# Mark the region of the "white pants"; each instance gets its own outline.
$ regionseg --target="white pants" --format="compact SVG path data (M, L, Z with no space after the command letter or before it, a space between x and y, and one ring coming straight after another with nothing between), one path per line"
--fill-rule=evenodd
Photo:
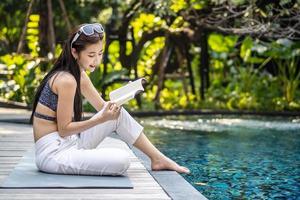
M42 171L50 173L67 174L96 175L122 175L130 166L129 155L126 151L118 148L96 148L104 139L107 136L114 132L118 134L123 141L130 145L134 143L144 128L135 120L134 120L126 110L123 107L117 120L111 120L95 126L81 133L79 138L78 135L74 135L63 138L59 136L58 132L54 132L46 135L39 139L35 144L36 164L38 168ZM102 114L103 110L94 115L98 115Z

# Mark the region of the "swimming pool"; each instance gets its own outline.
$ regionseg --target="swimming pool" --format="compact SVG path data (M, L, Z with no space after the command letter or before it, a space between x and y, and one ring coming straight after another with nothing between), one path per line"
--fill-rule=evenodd
M188 117L181 116L177 117L153 118L139 119L145 128L145 133L150 139L162 152L182 165L189 167L192 171L192 175L184 175L184 178L188 181L205 196L209 199L294 199L300 198L300 119L282 118L267 118L243 117L239 118L222 116L213 116L209 117L197 116Z

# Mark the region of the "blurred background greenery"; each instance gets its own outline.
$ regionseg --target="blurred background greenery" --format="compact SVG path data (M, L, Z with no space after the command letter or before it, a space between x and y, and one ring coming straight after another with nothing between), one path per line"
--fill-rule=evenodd
M127 105L130 110L149 110L214 109L268 111L300 110L300 69L299 65L300 45L300 0L279 0L271 1L253 0L249 1L239 0L159 0L155 1L145 0L140 1L130 0L8 0L2 0L0 4L0 100L22 102L31 107L36 87L58 56L71 28L83 23L92 22L99 22L104 25L106 32L105 52L103 62L96 71L89 75L98 90L106 100L109 92L134 79L145 77L148 81L146 92ZM83 106L86 111L94 111L86 101Z

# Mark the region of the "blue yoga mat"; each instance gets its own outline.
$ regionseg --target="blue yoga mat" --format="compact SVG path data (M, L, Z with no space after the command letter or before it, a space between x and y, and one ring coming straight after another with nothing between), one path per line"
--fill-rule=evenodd
M129 189L134 188L126 173L124 176L93 176L75 175L71 175L51 174L42 172L38 170L35 164L35 158L33 150L30 150L21 160L11 173L4 181L0 187L5 188L120 188Z

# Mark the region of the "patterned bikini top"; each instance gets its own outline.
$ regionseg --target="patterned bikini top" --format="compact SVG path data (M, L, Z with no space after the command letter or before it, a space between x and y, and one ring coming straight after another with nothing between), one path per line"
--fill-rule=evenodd
M40 103L46 106L52 110L56 112L57 108L58 97L51 89L49 81L48 81L42 91L39 99L39 103Z
M50 86L49 79L51 78L49 78L42 91L38 102L44 105L55 112L56 112L57 108L58 96L52 90ZM36 112L34 114L35 118L36 117L47 120L56 122L56 117L54 117L46 115Z

